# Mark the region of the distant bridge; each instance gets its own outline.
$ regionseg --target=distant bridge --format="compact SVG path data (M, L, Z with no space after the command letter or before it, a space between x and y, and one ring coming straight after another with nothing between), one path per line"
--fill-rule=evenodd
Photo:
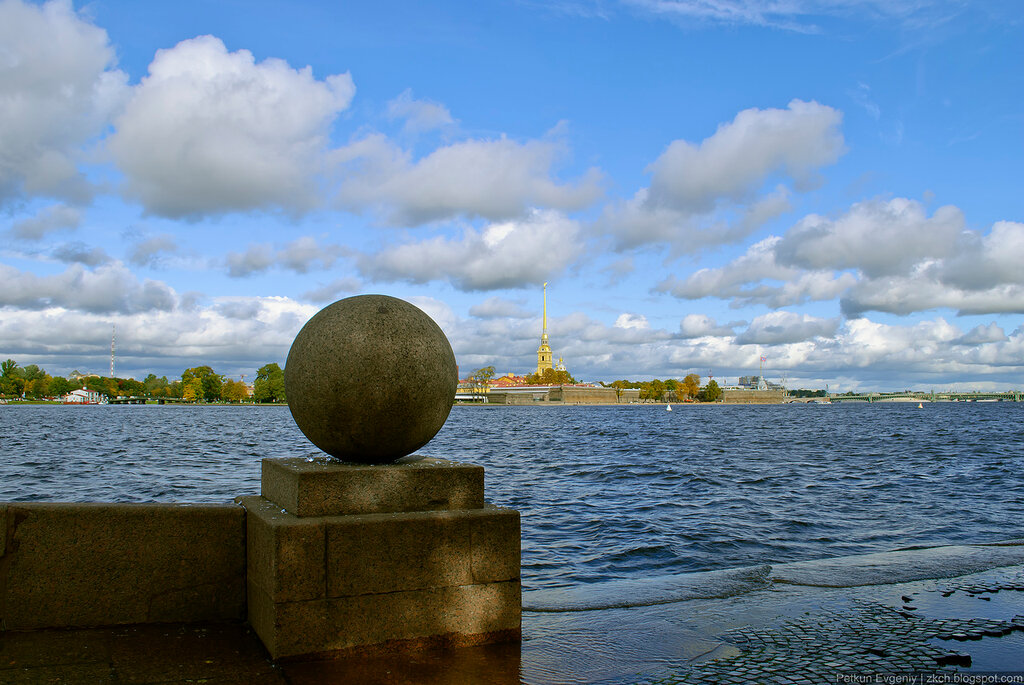
M892 393L868 393L852 395L831 395L830 399L832 403L843 402L892 403L903 402L987 402L1000 401L1017 402L1024 401L1024 392L1018 391L1008 391L1006 392L942 392L932 393L914 392Z

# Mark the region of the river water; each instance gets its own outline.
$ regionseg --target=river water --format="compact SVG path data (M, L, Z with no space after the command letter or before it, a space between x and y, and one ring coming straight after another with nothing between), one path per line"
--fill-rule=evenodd
M522 563L526 606L546 592L563 593L660 577L710 578L729 569L938 544L999 541L1024 535L1024 403L953 403L868 405L678 406L670 413L663 406L455 407L444 429L419 453L485 466L487 500L522 512ZM261 458L322 455L297 429L286 407L88 406L9 406L0 407L0 501L230 502L237 495L258 493ZM755 570L740 578L759 578Z

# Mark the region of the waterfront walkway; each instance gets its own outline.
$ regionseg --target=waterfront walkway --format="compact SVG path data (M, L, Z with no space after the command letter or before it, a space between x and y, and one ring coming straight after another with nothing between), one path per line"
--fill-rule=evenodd
M898 676L930 674L935 682L971 682L961 677L982 671L1017 672L1024 683L1024 563L941 579L842 587L800 584L835 576L838 567L845 578L861 582L910 564L928 576L928 557L973 572L979 564L976 548L945 548L952 551L940 555L910 552L862 558L865 563L845 560L777 567L767 588L730 597L691 600L646 606L574 612L523 612L523 644L315 662L271 663L257 637L241 624L134 626L107 629L0 633L0 684L63 683L257 685L308 685L330 683L450 685L580 683L759 683L924 682L891 679ZM1024 551L1019 546L1004 548L1004 560Z

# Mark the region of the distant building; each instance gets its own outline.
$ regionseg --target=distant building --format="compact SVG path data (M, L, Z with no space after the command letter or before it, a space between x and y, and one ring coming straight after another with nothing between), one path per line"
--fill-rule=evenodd
M82 389L78 389L70 392L60 399L66 404L98 404L102 402L103 396L98 392Z

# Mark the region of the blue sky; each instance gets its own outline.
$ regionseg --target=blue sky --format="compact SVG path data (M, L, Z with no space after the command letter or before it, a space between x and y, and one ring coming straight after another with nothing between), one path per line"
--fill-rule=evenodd
M941 0L604 0L457 2L32 2L0 0L0 355L62 375L74 370L108 374L110 333L116 325L118 376L173 375L201 363L234 378L284 357L303 321L337 298L381 292L417 303L445 329L463 371L493 364L500 372L533 370L540 333L541 284L547 281L551 347L578 379L713 376L728 381L756 372L762 354L768 379L831 389L1020 388L1024 383L1024 105L1024 44L1018 3Z

